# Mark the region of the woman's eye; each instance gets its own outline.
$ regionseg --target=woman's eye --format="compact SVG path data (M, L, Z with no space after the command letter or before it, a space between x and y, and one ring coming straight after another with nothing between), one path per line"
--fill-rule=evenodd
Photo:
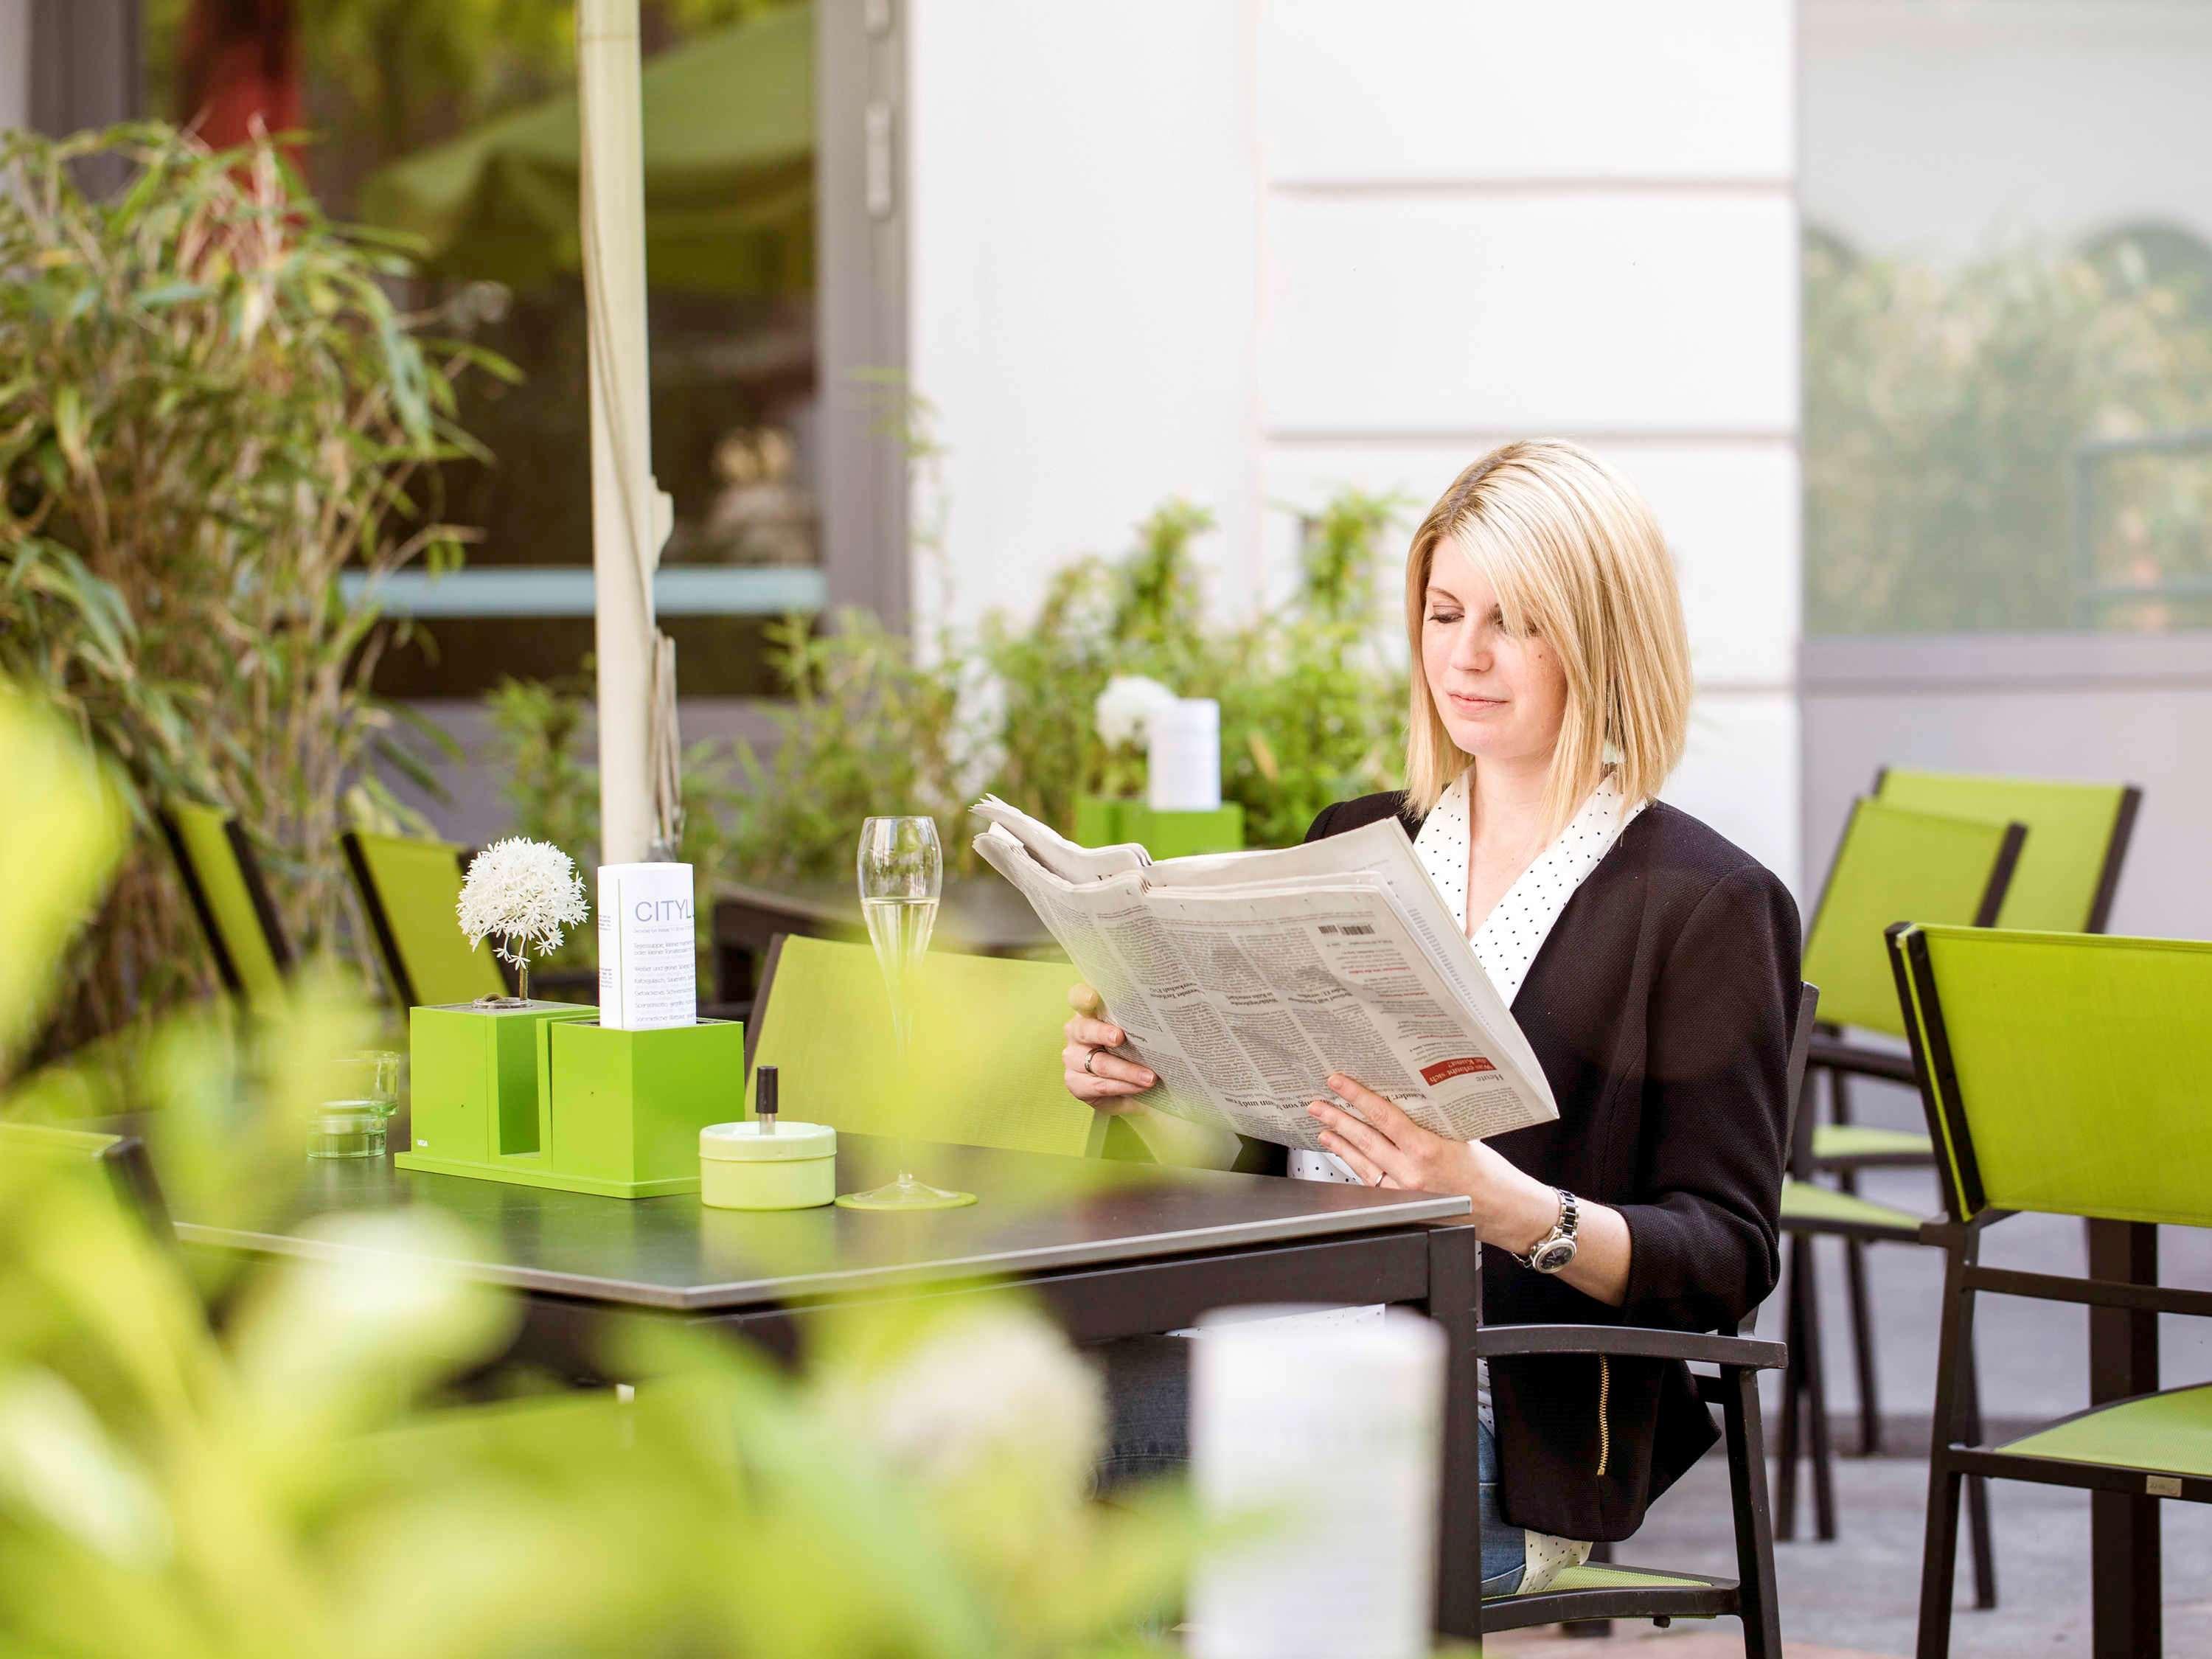
M1429 613L1427 620L1432 623L1447 625L1455 623L1461 620L1460 613L1432 611Z

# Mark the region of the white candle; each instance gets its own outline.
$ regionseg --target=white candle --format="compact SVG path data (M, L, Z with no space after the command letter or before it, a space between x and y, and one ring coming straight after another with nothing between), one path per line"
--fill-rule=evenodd
M1212 811L1220 807L1220 745L1218 703L1212 699L1177 699L1152 713L1146 722L1148 805L1153 811Z
M1208 1523L1240 1525L1261 1516L1249 1539L1213 1551L1200 1562L1189 1601L1194 1659L1416 1659L1431 1652L1445 1345L1439 1328L1417 1315L1395 1310L1386 1318L1355 1322L1230 1322L1209 1315L1194 1345L1191 1435L1194 1484Z

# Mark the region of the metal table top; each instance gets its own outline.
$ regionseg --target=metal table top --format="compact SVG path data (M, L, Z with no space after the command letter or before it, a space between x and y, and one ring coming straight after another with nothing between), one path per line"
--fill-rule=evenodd
M769 1213L708 1209L694 1195L627 1200L395 1169L388 1158L302 1161L301 1185L283 1222L258 1224L220 1215L177 1214L177 1233L188 1244L323 1260L356 1256L361 1249L317 1237L319 1218L426 1206L462 1222L473 1243L464 1254L422 1247L403 1259L454 1261L476 1277L517 1288L624 1306L694 1311L731 1310L967 1277L1023 1274L1366 1232L1467 1215L1467 1198L936 1145L916 1146L913 1169L924 1180L976 1193L980 1202L965 1208L898 1215L824 1208ZM840 1137L838 1189L859 1190L890 1177L894 1143L850 1134Z

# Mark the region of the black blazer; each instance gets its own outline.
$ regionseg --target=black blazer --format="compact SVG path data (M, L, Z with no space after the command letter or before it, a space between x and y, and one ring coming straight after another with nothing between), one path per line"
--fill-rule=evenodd
M1524 979L1511 1009L1543 1067L1560 1112L1558 1121L1496 1137L1490 1144L1526 1173L1620 1210L1630 1227L1632 1256L1625 1304L1615 1310L1492 1249L1483 1252L1484 1320L1490 1323L1605 1323L1704 1330L1734 1327L1777 1285L1790 1027L1800 982L1800 920L1793 897L1777 877L1699 821L1659 801L1635 817L1568 902ZM1650 1503L1708 1449L1718 1433L1682 1362L1579 1356L1503 1358L1490 1364L1504 1513L1512 1523L1575 1539L1614 1540L1633 1533ZM1340 833L1395 814L1412 835L1420 827L1395 792L1336 804L1319 814L1306 839ZM1284 1149L1247 1143L1255 1167L1285 1168Z

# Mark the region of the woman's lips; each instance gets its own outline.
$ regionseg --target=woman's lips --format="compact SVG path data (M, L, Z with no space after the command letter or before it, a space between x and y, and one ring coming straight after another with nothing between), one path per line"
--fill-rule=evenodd
M1448 693L1450 702L1456 707L1468 713L1482 713L1503 708L1507 700L1455 693Z

